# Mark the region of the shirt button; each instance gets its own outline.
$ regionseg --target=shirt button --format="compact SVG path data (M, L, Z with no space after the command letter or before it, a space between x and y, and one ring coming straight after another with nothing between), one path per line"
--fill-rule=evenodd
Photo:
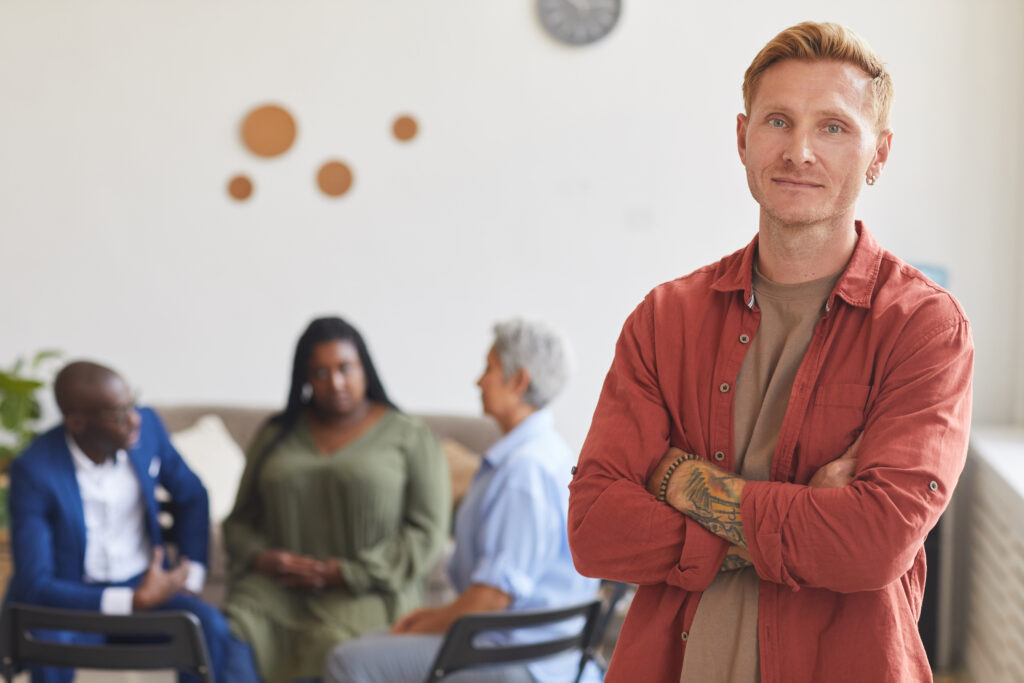
M929 483L929 487L932 492L937 491L938 487L938 485L936 481L932 481Z
M687 641L688 639L688 632L686 632L684 631L681 635L681 637L683 641Z
M747 344L750 340L749 336L746 334L741 334L739 338L739 341L744 344Z
M721 393L725 393L729 391L730 387L729 383L724 382L722 383L721 383L719 388Z
M715 460L720 462L724 460L725 456L724 452L720 451L716 451L714 455Z

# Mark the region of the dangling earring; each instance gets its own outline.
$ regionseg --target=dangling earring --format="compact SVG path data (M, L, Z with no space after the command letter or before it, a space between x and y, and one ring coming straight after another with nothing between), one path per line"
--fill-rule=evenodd
M301 393L301 400L303 404L308 403L312 396L312 387L308 382L303 385Z
M866 184L869 186L874 186L877 180L877 176L873 174L866 177Z

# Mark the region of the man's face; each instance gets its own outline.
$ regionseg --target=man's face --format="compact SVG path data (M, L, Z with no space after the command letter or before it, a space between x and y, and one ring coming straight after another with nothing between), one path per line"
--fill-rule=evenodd
M854 64L836 61L788 59L772 65L764 73L752 101L749 117L741 114L737 124L738 145L751 193L761 207L761 218L782 226L798 227L819 224L852 225L855 203L867 175L879 175L888 155L892 131L876 132L870 76Z
M79 405L65 416L67 426L78 443L86 452L104 458L113 457L118 450L130 450L138 440L141 419L136 409L133 394L123 379L116 375L112 376L83 392L79 400Z

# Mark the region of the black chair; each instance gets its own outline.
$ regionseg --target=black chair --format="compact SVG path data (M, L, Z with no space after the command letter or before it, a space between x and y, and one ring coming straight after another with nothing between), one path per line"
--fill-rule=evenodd
M504 664L533 660L572 650L581 650L581 659L575 682L580 680L587 662L592 660L603 668L603 660L597 651L615 605L624 593L627 585L614 582L603 582L602 587L611 586L608 597L557 609L475 614L460 617L450 627L427 676L424 683L436 683L451 673L468 668L487 665ZM500 645L476 645L473 640L482 632L510 630L554 624L578 617L585 619L582 628L573 635L526 644Z
M128 615L106 615L90 611L59 609L12 603L5 606L0 624L0 670L6 682L10 683L19 668L31 665L94 669L134 670L172 669L197 675L205 683L213 683L214 677L205 640L198 619L190 613L183 611L152 612ZM72 644L39 639L32 634L39 629L94 633L106 636L107 642L92 644Z
M590 642L584 650L577 679L579 681L588 662L593 661L603 673L607 670L608 663L601 652L601 647L609 624L614 614L616 607L624 596L630 584L607 580L603 580L601 584L602 608L593 629Z

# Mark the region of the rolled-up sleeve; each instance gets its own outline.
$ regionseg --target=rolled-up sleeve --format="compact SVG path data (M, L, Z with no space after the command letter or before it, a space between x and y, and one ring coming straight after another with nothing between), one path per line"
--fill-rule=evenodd
M665 504L658 502L646 489L646 479L669 447L670 415L659 386L654 361L654 331L651 298L646 299L627 320L618 341L614 360L604 383L589 433L582 449L577 472L570 486L569 537L576 568L584 575L640 584L666 583L688 590L703 590L712 582L728 548L728 544Z

